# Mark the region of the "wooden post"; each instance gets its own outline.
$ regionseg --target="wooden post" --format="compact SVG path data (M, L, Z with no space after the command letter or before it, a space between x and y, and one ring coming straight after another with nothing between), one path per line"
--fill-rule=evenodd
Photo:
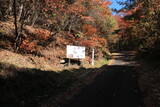
M69 66L71 65L71 61L69 57L68 67Z
M92 66L94 66L94 51L95 51L93 47L92 52Z

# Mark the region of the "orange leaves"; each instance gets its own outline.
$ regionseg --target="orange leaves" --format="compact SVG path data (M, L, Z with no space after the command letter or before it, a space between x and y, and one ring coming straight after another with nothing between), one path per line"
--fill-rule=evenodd
M32 27L30 26L26 26L25 29L28 34L33 36L37 39L46 40L50 37L51 37L52 33L49 31L45 29L37 28Z
M102 4L106 6L107 6L112 4L112 2L110 1L106 1Z
M97 46L97 43L95 41L89 40L85 40L81 42L80 45L88 47L93 47Z
M95 36L91 38L92 40L99 43L99 45L104 46L106 45L106 39L105 39L101 37Z
M108 0L102 1L104 0L92 0L92 2L99 3L99 4L107 6L112 4L112 2Z
M48 11L51 12L58 14L60 12L66 11L65 10L65 0L45 0L45 6L47 6L42 9L46 12ZM50 12L50 14L51 14L51 13Z
M121 29L126 28L130 26L130 22L126 20L122 17L118 15L115 15L114 17L116 21L117 21L120 28Z
M47 7L42 10L46 11L47 11L47 10L57 14L61 14L58 12L71 13L78 14L85 11L85 7L84 9L83 5L81 5L80 0L76 1L77 2L69 5L68 5L65 0L45 0L46 6Z
M93 36L96 32L97 34L97 29L91 25L87 24L85 24L85 26L84 24L82 28L85 33L85 35L89 36Z
M101 1L100 3L101 7L106 8L108 6L112 4L112 2L110 1L102 1L104 2Z
M65 45L67 44L82 45L90 47L105 47L106 45L106 40L100 37L101 34L104 35L104 29L108 29L111 27L106 24L109 18L107 17L112 15L111 14L110 8L109 10L108 7L111 3L110 1L102 0L76 0L72 3L67 3L66 0L46 0L47 2L47 9L51 11L47 13L49 17L51 13L52 14L57 14L53 17L50 17L57 21L56 23L51 22L59 28L60 28L59 33L66 32L61 36L57 37L57 44ZM47 35L41 31L38 34ZM79 34L80 31L82 34L82 36L80 35ZM71 33L69 34L65 33L67 32ZM45 9L44 9L45 11L47 10ZM64 26L65 28L65 29L63 28ZM103 27L103 31L102 29Z
M69 5L67 11L67 13L72 13L81 15L79 14L85 11L85 9L82 5L78 4L72 4L74 5Z
M43 41L47 41L52 35L53 34L49 31L45 29L39 28L35 28L31 26L25 26L24 28L25 32L28 36L24 38L25 39L21 41L23 42L20 44L20 49L24 50L25 51L32 52L36 50L38 46L38 44L36 43Z
M90 47L103 47L107 45L106 43L106 39L105 39L101 37L96 36L92 37L90 39L86 40L82 40L80 41L80 45Z
M20 50L21 49L32 52L35 48L36 44L36 42L31 42L27 39L23 41L22 42L20 46Z
M110 5L113 3L111 1L104 1L104 0L93 0L92 2L93 2L93 5L95 5L96 6L96 9L98 7L98 9L100 9L99 11L99 15L103 17L103 16L108 14L108 15L111 15L111 11L108 9L108 7ZM101 8L101 9L100 8Z
M56 40L56 44L61 45L66 45L70 42L64 38L60 37L57 37Z
M94 22L95 20L93 17L89 16L81 16L81 20L82 19L86 21Z
M43 29L35 29L35 33L38 37L39 39L46 40L51 36L51 32L47 30Z

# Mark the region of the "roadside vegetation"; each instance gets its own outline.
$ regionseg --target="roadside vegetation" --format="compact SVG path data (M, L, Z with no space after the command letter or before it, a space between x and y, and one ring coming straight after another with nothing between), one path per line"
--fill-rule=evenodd
M115 16L117 20L119 23L119 27L115 32L117 31L119 35L117 35L117 41L115 47L120 50L133 50L137 51L139 58L142 59L149 60L154 62L156 61L160 61L159 59L157 59L160 55L160 45L159 47L160 41L160 36L159 25L160 21L159 18L160 12L159 7L160 3L159 0L136 0L138 1L132 0L128 0L126 3L120 2L121 5L124 5L124 8L118 11L121 16L125 16L123 17L118 16L120 15Z

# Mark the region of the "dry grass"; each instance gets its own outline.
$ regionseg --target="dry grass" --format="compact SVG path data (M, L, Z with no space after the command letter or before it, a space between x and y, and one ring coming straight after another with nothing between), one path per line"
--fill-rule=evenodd
M69 70L72 69L77 69L81 67L82 66L74 65L66 66L58 64L60 59L57 59L56 56L57 55L58 55L56 50L53 50L53 52L48 52L47 50L43 52L45 56L44 57L40 57L29 55L25 55L14 53L10 51L4 50L0 50L0 63L6 63L17 66L17 67L22 68L34 68L47 71L61 71L65 69ZM102 66L107 64L109 62L105 59L100 59L102 60L95 61L95 65L93 67L91 64L87 63L83 65L81 65L85 68L98 68ZM56 55L54 55L55 53Z
M50 63L46 61L45 58L41 57L35 57L31 55L23 55L11 52L12 51L2 50L0 52L0 63L6 63L16 66L20 68L34 68L44 70L48 71L46 70L51 70L53 69L52 64L48 64Z
M106 59L99 59L101 60L96 60L94 63L94 65L87 63L82 66L85 68L99 68L103 66L108 64L108 60Z
M0 33L1 33L5 34L9 36L13 36L13 32L14 26L13 22L9 21L5 22L0 21Z

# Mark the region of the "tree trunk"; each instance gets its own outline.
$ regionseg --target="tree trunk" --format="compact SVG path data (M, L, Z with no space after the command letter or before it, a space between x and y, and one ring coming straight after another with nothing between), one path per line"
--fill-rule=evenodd
M9 5L7 14L10 15L11 15L12 11L13 6L12 8L13 3L12 0L10 0L9 3Z
M19 10L20 8L18 17L17 21L19 22L21 18L23 9L23 5L22 3L20 7Z
M17 8L16 1L17 0L14 0L13 3L13 10L14 14L12 15L14 15L14 19L15 31L15 44L14 42L15 47L15 51L19 50L18 49L18 43L19 37L18 33L17 20L17 10L16 6Z
M31 26L35 26L34 25L38 17L38 13L36 3L36 1L34 0L33 3L33 10L34 14L33 12L33 17L31 21Z
M32 22L31 26L35 26L34 25L38 17L37 12L35 12Z

